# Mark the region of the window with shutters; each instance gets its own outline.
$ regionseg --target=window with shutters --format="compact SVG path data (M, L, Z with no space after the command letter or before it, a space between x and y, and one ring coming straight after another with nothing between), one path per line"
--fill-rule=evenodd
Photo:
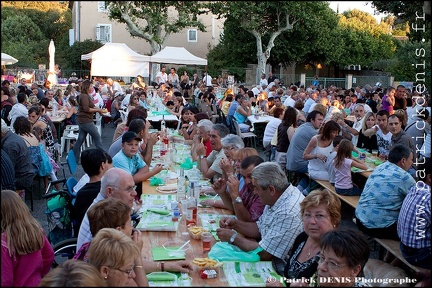
M197 42L197 29L188 29L187 38L188 36L188 42Z
M98 24L96 27L96 40L101 41L99 42L105 43L112 42L111 39L112 39L111 24Z
M98 12L107 12L106 1L99 1L97 2L98 4Z

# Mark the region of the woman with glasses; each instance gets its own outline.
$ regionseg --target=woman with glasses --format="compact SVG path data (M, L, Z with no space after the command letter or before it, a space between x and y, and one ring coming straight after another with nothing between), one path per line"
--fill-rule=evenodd
M149 286L147 278L143 266L140 247L130 236L114 228L102 228L95 236L92 240L88 253L88 262L96 267L109 287L128 287L135 286L140 287ZM135 234L133 238L139 238ZM140 242L142 243L142 238Z
M370 252L370 248L367 240L360 231L346 227L340 227L330 231L323 235L320 241L320 247L321 251L318 262L317 272L312 279L314 283L309 285L315 287L324 287L328 286L335 287L367 287L368 285L360 280L364 275L363 270L369 258Z
M293 245L290 250L288 259L284 271L284 279L287 284L293 283L295 279L299 281L303 278L309 279L316 273L321 250L320 245L320 238L327 232L332 230L340 224L341 218L341 202L337 196L327 190L314 190L307 195L300 204L304 232L300 233L295 240ZM280 286L283 284L277 283L281 285L271 285L274 286Z
M73 259L88 261L93 264L91 261L89 251L95 240L101 231L106 230L103 228L113 228L121 232L126 236L130 236L130 237L139 249L140 254L143 246L143 240L140 231L133 229L130 213L130 207L119 199L113 198L108 198L97 203L90 208L88 212L88 216L90 225L90 230L94 238L92 242L88 242L82 245L80 249ZM193 268L187 261L172 261L162 264L161 262L147 261L143 261L140 255L139 259L135 259L133 273L130 269L129 272L128 277L133 278L132 274L149 273L162 270L171 271L178 271L188 273ZM116 275L122 279L126 273L121 273L124 275Z

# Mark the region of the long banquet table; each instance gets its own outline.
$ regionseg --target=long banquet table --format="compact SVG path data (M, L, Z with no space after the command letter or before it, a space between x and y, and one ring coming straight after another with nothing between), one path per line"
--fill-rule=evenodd
M153 260L151 249L155 247L161 247L165 242L173 240L185 241L190 240L191 249L186 250L186 260L191 262L194 258L201 257L207 257L207 253L203 252L201 240L196 240L190 237L187 230L185 217L181 217L179 221L179 226L176 232L156 231L142 231L143 238L145 239L142 254L143 259L148 260ZM193 263L194 269L190 274L191 280L191 286L198 286L202 287L207 286L213 287L214 286L228 286L228 282L220 280L224 277L223 269L217 269L218 274L216 278L210 279L202 279L199 274L199 270ZM229 210L210 207L211 208L206 208L198 207L198 214L203 213L230 215L232 214ZM156 195L164 195L156 191L156 186L150 186L150 180L142 181L143 195L149 194ZM200 226L200 219L198 216L197 225ZM212 244L216 243L215 242L214 238ZM164 260L165 263L168 260Z

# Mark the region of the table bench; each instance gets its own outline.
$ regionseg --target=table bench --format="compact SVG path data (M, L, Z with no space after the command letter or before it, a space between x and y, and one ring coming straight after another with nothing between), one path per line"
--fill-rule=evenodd
M330 182L325 180L321 180L311 179L308 173L306 173L307 176L312 180L313 180L318 183L321 187L325 188L336 195L339 199L343 201L355 209L359 200L360 196L347 196L341 195L336 192L335 188Z
M388 251L393 255L400 260L411 269L416 273L429 271L430 270L426 269L410 264L403 256L400 249L400 241L390 239L386 239L374 238L375 241L380 244L379 259L382 260L384 256L384 252L382 248L386 249Z

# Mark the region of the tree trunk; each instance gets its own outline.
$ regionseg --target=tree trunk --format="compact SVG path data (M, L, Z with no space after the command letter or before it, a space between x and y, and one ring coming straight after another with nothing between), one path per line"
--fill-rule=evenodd
M262 46L262 40L261 35L258 35L254 34L256 38L257 50L257 59L258 65L256 71L256 83L254 84L259 84L261 76L261 74L265 73L265 66L267 62L267 58L268 59L263 51Z

